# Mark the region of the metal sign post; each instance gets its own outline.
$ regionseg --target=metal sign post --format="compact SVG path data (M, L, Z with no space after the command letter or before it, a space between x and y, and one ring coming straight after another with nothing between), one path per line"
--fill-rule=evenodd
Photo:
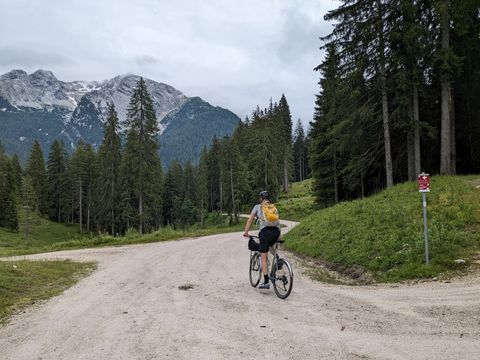
M424 234L425 256L425 262L428 266L429 262L429 256L428 235L427 212L427 206L426 193L430 191L430 178L429 174L422 173L418 177L418 188L422 195L423 208L424 230Z

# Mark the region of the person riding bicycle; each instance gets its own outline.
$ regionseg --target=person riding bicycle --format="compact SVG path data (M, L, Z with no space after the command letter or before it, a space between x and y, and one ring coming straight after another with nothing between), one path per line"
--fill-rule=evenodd
M259 286L260 289L270 289L267 261L267 257L270 247L274 245L280 237L280 228L278 218L278 213L275 207L273 207L276 214L276 221L268 221L268 220L263 212L271 205L270 200L270 194L266 191L261 191L259 194L259 201L253 208L246 224L243 236L245 237L249 237L249 231L255 217L259 220L260 226L259 238L260 242L259 247L259 251L261 254L261 258L262 272L264 276L264 283ZM261 211L263 207L264 211Z

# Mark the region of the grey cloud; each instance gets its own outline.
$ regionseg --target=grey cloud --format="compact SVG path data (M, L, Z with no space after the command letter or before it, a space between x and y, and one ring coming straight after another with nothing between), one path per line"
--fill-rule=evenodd
M39 67L53 68L59 66L69 65L74 63L74 61L63 55L52 52L45 52L30 48L11 46L0 47L0 65L7 67L7 66L32 68Z
M269 98L278 99L282 93L286 94L294 119L299 117L306 122L311 119L314 105L314 94L318 92L318 74L311 70L321 61L319 37L328 31L323 16L327 9L334 7L331 0L244 0L240 2L231 0L137 0L89 0L75 1L51 0L44 2L24 0L0 0L0 34L9 34L0 38L0 72L19 67L29 71L41 68L52 70L60 80L103 80L121 74L130 72L172 85L189 96L200 96L213 104L228 108L243 118L258 104L263 107L268 105Z
M141 55L135 57L135 61L138 65L142 66L146 66L154 64L157 64L159 61L159 59L154 56L148 55Z

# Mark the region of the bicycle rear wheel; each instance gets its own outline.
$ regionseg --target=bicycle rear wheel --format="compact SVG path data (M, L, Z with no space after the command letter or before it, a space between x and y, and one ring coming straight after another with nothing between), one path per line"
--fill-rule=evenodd
M258 252L254 252L250 257L249 277L250 281L252 287L257 287L260 281L262 272L261 267L260 256Z
M281 299L286 299L290 294L292 290L293 284L293 271L291 265L284 259L278 259L278 266L276 266L275 273L272 281L275 293Z

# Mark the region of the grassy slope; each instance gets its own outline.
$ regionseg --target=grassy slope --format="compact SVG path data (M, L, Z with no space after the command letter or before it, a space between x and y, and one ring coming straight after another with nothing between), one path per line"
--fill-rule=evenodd
M216 218L204 228L197 226L192 226L188 231L178 231L168 227L162 229L153 233L141 236L135 232L131 232L123 237L114 237L106 235L95 236L83 235L78 232L78 225L68 225L60 224L46 220L37 216L33 216L30 234L27 241L25 236L23 214L20 214L20 233L12 233L0 227L0 257L5 256L30 254L35 253L52 251L64 249L70 249L111 245L117 245L152 242L170 240L188 237L194 237L234 231L242 231L245 223L244 219L240 219L240 224L229 226L227 218Z
M122 245L155 242L195 237L218 234L228 232L242 231L244 228L246 220L245 219L241 219L239 224L230 226L227 223L218 225L211 225L205 228L202 228L195 226L188 230L182 231L175 230L169 227L166 227L152 233L144 235L143 236L135 232L131 232L122 237L113 237L108 235L104 235L93 237L60 242L51 245L51 250L71 249L89 247L116 245Z
M288 194L282 194L276 204L278 208L281 218L289 220L299 221L311 214L315 211L315 202L311 190L312 180L309 179L301 182L292 183L290 191Z
M91 263L77 263L65 261L22 261L20 262L0 262L0 324L5 322L9 315L19 310L40 300L44 300L61 293L66 289L74 284L79 278L88 274L96 267Z
M342 203L330 208L318 211L308 217L286 236L287 246L300 253L320 259L334 265L360 267L369 272L379 281L395 281L414 278L435 276L441 273L459 269L454 260L460 258L468 260L477 255L480 249L480 189L472 183L479 180L477 176L433 177L431 181L432 192L427 195L428 207L431 266L423 265L424 248L423 234L422 202L415 183L404 183L366 199Z
M16 254L32 253L39 249L45 249L49 248L51 244L58 242L82 237L78 230L78 225L68 225L56 223L42 218L34 214L31 215L30 228L29 234L27 239L25 231L25 216L24 211L19 211L19 219L20 229L19 233L13 233L3 228L0 228L0 257Z

